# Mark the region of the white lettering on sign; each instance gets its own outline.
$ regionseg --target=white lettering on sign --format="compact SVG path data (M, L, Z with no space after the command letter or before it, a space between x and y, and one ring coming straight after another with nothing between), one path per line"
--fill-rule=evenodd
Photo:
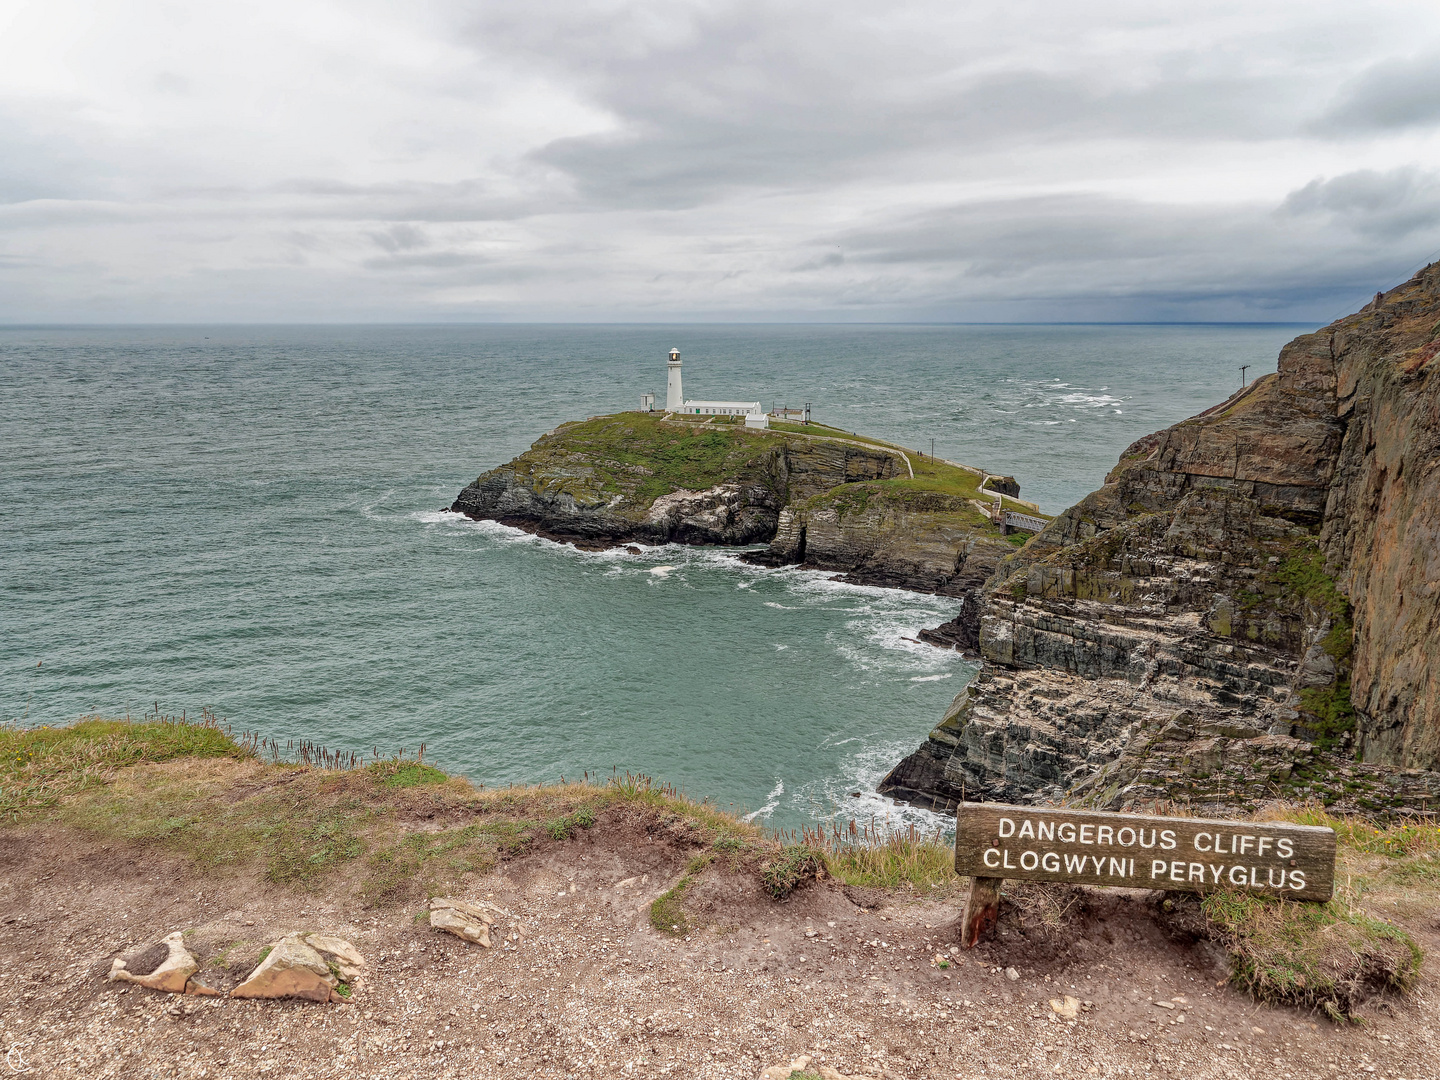
M1097 811L966 803L957 808L956 869L962 874L1000 879L1067 880L1079 883L1201 892L1228 887L1322 902L1333 895L1335 836L1331 829L1280 822L1250 822L1152 816Z
M1177 849L1177 835L1170 829L1101 825L1001 817L997 826L998 839L1057 840L1063 844L1072 844L1171 851ZM1179 883L1222 884L1302 891L1307 887L1304 870L1244 863L1151 859L1148 876L1134 881L1138 888L1154 883ZM988 869L1061 872L1073 875L1089 874L1117 879L1136 879L1136 859L1122 855L1098 855L1046 849L1038 845L1021 849L993 846L983 851L981 860ZM1192 841L1195 851L1213 856L1219 854L1288 859L1295 853L1291 839L1240 833L1199 832Z

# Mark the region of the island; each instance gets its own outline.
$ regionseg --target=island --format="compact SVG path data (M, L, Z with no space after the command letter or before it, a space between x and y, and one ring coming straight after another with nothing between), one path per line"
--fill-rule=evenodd
M491 520L586 549L673 543L746 547L745 558L765 566L791 565L837 572L851 583L899 588L968 599L1028 537L1051 520L1030 503L1021 501L1015 479L929 456L882 440L815 423L769 419L762 428L744 416L645 410L569 422L544 435L517 459L485 473L462 491L449 509L477 520ZM978 642L977 607L966 605L971 614L931 635L936 644L972 649Z

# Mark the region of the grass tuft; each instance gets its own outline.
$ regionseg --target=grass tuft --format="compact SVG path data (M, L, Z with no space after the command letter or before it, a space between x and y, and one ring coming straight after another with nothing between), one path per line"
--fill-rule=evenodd
M1262 1001L1320 1008L1335 1020L1352 1018L1355 1006L1376 993L1407 991L1419 975L1422 953L1415 941L1401 929L1350 907L1342 898L1322 904L1280 900L1232 892L1217 892L1204 897L1200 908L1225 943L1232 961L1232 979Z
M689 933L691 927L683 905L684 895L695 880L690 874L686 874L671 888L655 899L650 906L650 921L653 928L662 933L672 936L682 936Z
M846 827L834 822L828 827L804 828L787 836L816 852L823 858L825 871L845 885L876 888L912 887L920 892L955 888L958 880L954 873L954 843L941 832L926 834L912 826L902 832L886 832L872 824L860 825L852 819Z
M436 768L413 761L403 761L394 757L365 767L377 783L386 788L394 790L444 783L450 776Z
M816 879L824 866L821 853L806 845L785 845L761 870L761 880L767 892L776 900L782 900L786 898L805 882Z
M545 830L552 840L559 841L567 840L579 830L591 828L597 820L596 810L590 806L582 806L571 813L554 819L546 823Z
M64 727L19 728L11 724L0 726L0 821L18 822L55 807L63 797L104 784L120 769L143 763L158 763L185 757L251 758L251 750L240 745L214 716L205 711L200 721L178 721L167 718L146 722L89 717Z

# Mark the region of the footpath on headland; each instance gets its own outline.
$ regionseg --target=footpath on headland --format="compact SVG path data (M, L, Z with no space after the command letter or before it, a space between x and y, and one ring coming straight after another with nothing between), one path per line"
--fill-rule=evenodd
M0 1049L11 1069L48 1077L545 1077L786 1077L797 1064L807 1079L1066 1076L1211 1078L1264 1075L1279 1060L1295 1075L1361 1072L1420 1078L1433 1060L1440 999L1407 967L1411 948L1434 948L1434 888L1420 872L1436 849L1435 829L1363 830L1352 820L1341 837L1343 880L1366 879L1332 904L1287 905L1220 892L1202 902L1162 893L1019 884L1007 890L993 938L970 951L957 941L964 881L952 874L950 848L917 838L776 837L642 779L488 791L401 756L346 770L262 759L268 747L192 726L95 723L70 731L0 732L7 824L0 828ZM224 997L283 935L303 930L341 937L362 954L365 978L341 1004ZM112 963L178 931L220 997L189 997L106 981ZM430 927L428 896L451 896L508 915L487 949Z

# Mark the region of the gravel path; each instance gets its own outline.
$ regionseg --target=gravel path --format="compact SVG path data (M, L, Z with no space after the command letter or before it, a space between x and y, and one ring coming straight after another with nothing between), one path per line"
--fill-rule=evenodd
M513 947L485 950L430 930L417 911L366 911L340 880L324 896L291 893L244 877L198 878L174 860L76 839L57 830L8 829L0 836L0 1074L51 1077L383 1077L387 1078L674 1077L753 1080L763 1069L809 1053L817 1065L877 1078L1127 1076L1322 1078L1354 1075L1431 1080L1439 1075L1435 987L1429 976L1412 999L1371 1009L1365 1025L1341 1027L1298 1011L1261 1007L1229 988L1206 947L1176 945L1148 918L1144 898L1113 898L1079 929L1063 962L1010 934L964 958L952 952L958 903L848 891L824 881L774 905L745 876L720 869L699 896L715 926L680 940L660 935L647 923L647 902L674 881L683 853L594 830L578 841L507 863L466 892L513 910L524 928ZM353 941L369 961L369 973L352 1006L174 997L103 981L113 957L180 928L220 981L246 969L262 945L293 929L329 929ZM1063 1020L1048 1003L1069 995L1082 1002L1075 1020Z

